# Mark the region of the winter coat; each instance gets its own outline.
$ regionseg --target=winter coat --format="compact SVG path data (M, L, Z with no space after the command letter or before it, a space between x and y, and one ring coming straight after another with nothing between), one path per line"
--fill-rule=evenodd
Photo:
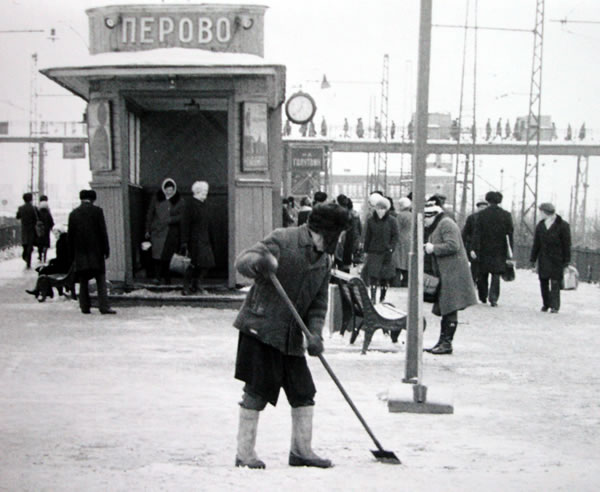
M39 220L43 222L44 226L44 234L41 236L37 236L35 241L35 245L39 247L48 248L50 247L50 233L54 225L54 221L51 213L49 209L45 207L40 207L37 212Z
M569 224L558 215L549 229L547 228L544 220L540 221L536 227L533 245L531 252L530 260L533 264L537 259L538 265L538 275L540 279L546 279L561 280L563 276L563 271L565 267L569 265L571 258L571 237Z
M61 233L58 238L55 245L56 253L56 257L49 261L48 265L39 270L40 275L44 274L46 275L62 273L67 273L72 265L73 261L68 242L68 233Z
M394 277L396 273L393 261L393 252L396 247L398 238L398 226L396 218L387 213L381 219L374 211L367 221L364 245L364 250L367 255L366 261L364 267L366 277L378 279L389 279Z
M474 250L473 241L477 219L477 214L480 212L475 212L467 217L465 224L462 231L462 235L463 243L465 247L469 261L473 261L470 252Z
M433 253L440 280L440 287L438 301L434 306L434 314L445 315L468 307L477 304L477 300L469 265L459 229L456 223L444 215L430 234L428 241L434 245ZM436 306L440 309L437 313Z
M21 241L22 245L33 245L36 238L35 225L37 221L37 212L35 207L30 203L24 203L18 210L16 216L21 222Z
M312 334L321 335L328 303L328 286L330 277L331 259L326 253L317 254L314 250L307 224L299 227L281 228L275 230L264 239L240 254L236 260L236 268L243 276L253 277L252 267L268 249L278 260L277 277ZM288 355L303 356L305 352L302 333L287 305L283 301L269 280L259 275L255 279L234 323L235 327Z
M408 270L409 266L408 256L410 250L412 234L412 212L409 210L404 210L397 213L396 219L398 226L398 240L396 248L394 252L394 261L396 268L403 270Z
M211 240L211 216L210 209L206 203L196 199L192 198L186 204L182 222L182 231L181 244L186 246L193 265L200 268L211 268L215 266L215 262Z
M150 240L152 244L152 258L156 260L169 260L173 254L179 249L180 243L180 225L184 206L184 202L177 191L170 199L167 199L163 191L159 190L153 198L148 211L146 219L146 230L150 235Z
M312 207L308 206L301 206L299 210L297 220L297 224L298 226L302 225L307 222L308 218L308 217L312 211Z
M490 204L487 208L478 213L474 230L472 247L477 256L479 262L480 272L485 273L500 274L505 272L506 268L506 261L508 258L507 235L513 248L513 223L511 214L494 204Z
M103 211L102 209L88 202L82 202L80 206L76 208L70 213L68 221L68 230L69 248L73 255L74 259L75 272L92 271L105 273L105 258L108 258L110 252L109 243Z

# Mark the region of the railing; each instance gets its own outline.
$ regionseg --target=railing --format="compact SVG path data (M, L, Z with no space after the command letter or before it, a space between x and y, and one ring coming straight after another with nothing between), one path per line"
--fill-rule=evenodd
M10 247L15 246L20 244L21 227L19 223L14 225L0 225L0 251Z
M581 281L590 282L600 282L600 250L593 250L586 248L574 247L571 251L571 262L577 269L579 273L579 277ZM529 261L531 249L531 244L516 244L514 248L514 253L518 268L526 268L530 266Z

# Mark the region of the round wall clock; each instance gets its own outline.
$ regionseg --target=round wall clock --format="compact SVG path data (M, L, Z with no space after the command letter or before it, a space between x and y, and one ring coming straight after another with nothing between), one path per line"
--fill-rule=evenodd
M290 96L285 107L286 114L289 120L297 124L302 124L306 123L312 119L316 111L316 104L313 98L309 94L299 91Z

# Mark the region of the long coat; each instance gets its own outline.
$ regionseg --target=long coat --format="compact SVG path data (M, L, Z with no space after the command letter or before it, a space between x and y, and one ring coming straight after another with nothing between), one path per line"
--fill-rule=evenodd
M490 204L487 208L477 213L477 217L472 238L472 246L477 256L479 263L480 272L485 273L500 274L505 272L508 256L507 235L512 249L513 245L513 224L511 214L494 204Z
M39 220L43 222L44 226L44 234L41 236L37 236L35 242L36 246L48 248L50 247L50 233L54 225L54 221L51 213L49 209L45 207L40 207L38 210L38 214Z
M271 252L278 261L277 277L302 318L313 334L321 334L328 303L328 286L330 277L331 259L326 253L319 254L314 252L307 225L297 227L281 228L275 230L264 239L248 249L242 251L236 260L236 269L244 276L254 278L253 266L267 250ZM254 280L254 284L250 290L234 323L235 327L288 355L303 356L305 351L302 332L286 304L281 299L270 281L259 275Z
M434 310L434 314L445 315L468 307L477 304L477 300L466 254L459 228L455 222L449 217L443 217L429 236L429 240L434 246L434 253L440 279L440 288L438 301L439 313Z
M152 258L156 260L169 260L173 254L179 249L180 241L180 226L184 207L184 203L178 191L168 200L163 191L159 190L153 198L146 217L146 230L150 235L152 246Z
M462 231L462 235L463 243L465 247L469 261L472 261L472 258L469 252L475 249L473 243L474 237L476 224L479 212L475 212L467 217Z
M558 215L549 229L547 228L544 220L540 221L536 227L530 261L533 263L538 260L538 275L540 279L546 279L561 280L563 276L563 270L569 263L571 259L571 237L569 224Z
M92 271L105 273L105 258L108 258L110 252L109 243L103 211L102 209L88 202L82 202L80 206L76 208L70 213L68 221L68 235L70 251L74 259L75 272Z
M33 245L36 238L35 225L37 221L37 212L35 207L30 203L24 203L18 210L16 216L21 222L21 241L22 245Z
M393 252L396 247L398 236L398 226L396 218L387 213L381 218L374 212L368 219L365 233L364 250L367 255L366 261L364 266L365 274L368 278L385 279L393 278L396 274L393 259Z
M394 252L394 261L397 269L408 270L409 266L408 256L410 251L412 232L412 213L408 210L404 210L397 213L397 217L396 218L398 226L398 240L396 248Z
M200 268L211 268L215 266L215 262L211 239L211 217L210 208L205 202L192 198L186 204L182 222L182 232L181 243L186 245L193 265Z

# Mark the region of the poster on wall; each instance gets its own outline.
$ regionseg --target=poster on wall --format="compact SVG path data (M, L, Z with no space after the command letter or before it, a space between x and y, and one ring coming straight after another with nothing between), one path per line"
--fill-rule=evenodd
M243 124L242 171L247 172L260 171L264 171L268 169L268 151L267 138L268 132L267 109L266 103L261 103L247 102L243 104Z
M88 132L90 159L90 167L92 171L107 171L113 169L111 138L110 105L108 100L101 99L89 101L87 113Z
M63 142L63 159L82 159L86 157L85 143L81 142Z

